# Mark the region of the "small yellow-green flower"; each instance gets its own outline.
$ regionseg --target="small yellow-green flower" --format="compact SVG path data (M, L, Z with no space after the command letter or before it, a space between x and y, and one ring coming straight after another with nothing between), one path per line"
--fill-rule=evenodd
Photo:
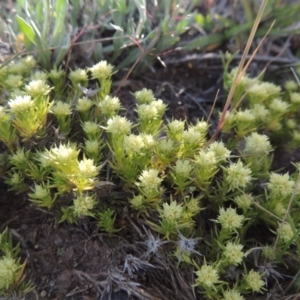
M157 110L159 116L162 116L165 112L167 108L167 105L163 103L164 102L160 99L157 100L152 102L151 105L153 105Z
M209 147L208 149L214 153L216 158L218 162L224 161L230 156L230 152L225 146L223 142L213 142Z
M248 154L268 154L272 149L268 136L264 135L261 135L256 132L253 133L245 138L246 144L245 148L245 152Z
M123 144L124 149L128 154L131 153L139 153L142 149L144 146L143 136L131 134L129 135L124 137Z
M151 149L156 145L156 141L153 136L154 135L148 134L143 133L139 135L142 137L145 149Z
M23 77L20 75L15 75L11 74L9 75L8 75L4 82L7 85L12 88L18 88L22 86L23 82Z
M8 104L9 105L12 112L15 113L21 113L28 110L33 107L34 103L34 102L31 97L31 96L26 95L24 96L17 96L16 98L9 101Z
M32 80L25 86L25 90L28 94L34 98L35 97L42 95L47 95L50 91L51 89L49 85L44 82L46 81L40 80Z
M151 104L140 104L137 108L137 113L139 117L140 120L150 120L155 119L159 117L158 110Z
M253 270L252 270L244 277L247 285L249 289L250 289L254 292L261 292L265 284L265 283L262 279L262 275L259 273Z
M69 103L65 103L61 101L57 101L55 105L51 108L52 111L55 116L60 117L71 115L72 111L71 109L71 105Z
M287 112L289 106L288 103L284 102L283 100L279 98L274 98L276 99L273 99L269 107L270 109L271 110L281 114L283 114Z
M235 120L237 124L240 123L253 123L251 122L255 121L255 117L252 112L251 110L247 109L245 110L241 110L237 112L234 116L234 120Z
M76 106L76 110L80 112L85 112L90 110L93 105L93 103L90 99L86 97L83 97L79 99L78 98L78 102Z
M141 181L137 184L142 187L146 194L150 193L158 189L163 179L159 177L158 178L159 171L155 169L150 169L148 170L144 170L140 176L139 177L139 181Z
M138 195L129 200L130 203L133 208L137 210L143 210L145 207L144 199L142 195Z
M56 69L52 69L49 73L49 76L51 79L56 80L62 78L63 74L64 76L64 71L60 69L54 68Z
M185 144L191 145L195 145L199 144L199 146L203 144L205 140L203 135L196 131L194 127L191 127L187 130L183 131L182 135L182 139Z
M81 176L86 177L88 178L97 176L98 172L97 168L94 164L94 162L92 159L88 159L84 157L81 161L78 162L78 168L80 175Z
M270 113L270 112L264 105L257 103L256 103L251 110L254 116L262 121L266 120L266 119Z
M292 80L287 80L284 85L285 89L289 91L289 92L296 91L298 88L298 83L297 85L296 81Z
M244 217L243 215L239 215L237 214L236 209L230 207L226 209L222 208L220 208L219 215L217 219L217 222L221 224L223 228L232 231L236 229L241 228L243 224Z
M161 216L167 220L172 221L176 221L180 219L182 215L183 209L182 205L176 203L178 202L172 200L170 204L166 203L163 204L163 209L161 212Z
M94 65L93 67L89 68L92 74L92 78L95 79L104 80L109 79L112 75L113 70L113 66L112 65L107 63L107 61L100 61L100 62Z
M250 183L251 179L251 169L248 169L250 168L244 166L242 162L240 160L236 163L232 163L228 168L224 169L225 173L225 180L229 185L229 190L233 190L237 188L244 188Z
M239 196L237 196L234 198L234 202L236 203L238 207L243 209L246 210L250 207L253 201L253 196L250 194L243 194Z
M30 68L23 63L21 62L23 61L19 61L15 63L11 63L9 66L9 72L12 74L24 74L30 71Z
M194 126L194 127L196 130L197 131L201 134L204 135L206 135L209 127L209 124L205 121L198 121Z
M214 151L208 150L209 151L201 150L200 150L199 154L195 157L195 161L200 167L205 169L208 171L213 171L217 165L217 159Z
M290 119L287 119L285 123L286 125L289 129L295 129L297 127L297 123L296 120L292 119L288 118Z
M36 66L37 62L32 55L27 55L29 56L26 56L20 60L21 62L29 68L32 69Z
M110 117L114 115L119 111L121 106L120 101L118 97L111 97L107 95L98 105L98 106L101 110L102 113L107 116Z
M267 186L270 191L272 195L280 197L286 197L292 194L294 186L294 181L290 180L289 176L286 172L286 174L279 174L272 172L270 176L270 180L267 184Z
M96 140L89 140L85 141L85 147L84 147L86 151L87 154L90 155L95 155L99 154L99 153L101 149L101 145L100 141Z
M173 121L168 123L168 136L172 139L176 139L182 136L183 130L184 132L185 123L183 121L175 120Z
M268 260L269 261L274 261L276 258L276 249L274 247L268 246L266 246L262 248L262 256Z
M83 69L78 68L75 70L70 72L69 77L71 81L76 82L84 82L88 81L88 77L86 71Z
M180 159L176 161L176 164L174 168L174 173L177 175L184 177L184 178L188 178L192 170L192 166L188 160L180 160Z
M129 121L124 117L118 116L114 116L107 121L107 126L106 130L111 133L117 135L126 135L130 133L132 123Z
M162 154L167 153L165 154L171 153L174 149L174 144L173 140L169 139L163 139L158 142L157 147L158 151L162 153Z
M235 244L231 242L228 242L225 247L224 250L223 254L226 261L227 262L233 265L238 265L242 262L244 255L244 254L242 250L243 249L243 245L239 244Z
M139 104L149 104L154 101L155 101L155 98L153 93L152 90L151 90L144 88L143 89L134 93L134 95L136 98Z
M300 104L300 93L295 93L297 92L293 93L290 95L290 99L292 103L299 104Z
M48 78L48 74L42 71L35 71L31 76L31 80L43 80L45 83Z
M245 299L238 291L234 290L228 290L223 293L223 300L245 300Z
M3 256L0 260L0 290L7 289L12 284L13 284L18 274L18 272L20 268L19 264L13 258L5 256Z
M78 217L83 216L90 215L92 210L96 203L94 197L85 195L79 195L74 201L73 206L74 204L74 212Z
M290 224L288 223L283 223L285 224L281 224L277 229L277 233L282 241L286 243L290 241L294 238L294 234Z
M208 265L204 264L200 269L201 270L196 271L197 278L196 279L196 285L198 285L209 288L212 288L214 285L215 284L219 282L219 278L218 271L211 266L212 265Z
M88 121L82 124L82 128L84 132L88 135L97 135L99 134L101 130L99 125L97 123Z
M47 166L53 166L68 165L72 162L76 161L78 156L79 152L74 146L61 144L61 145L53 147L49 151L47 150L41 154L40 159L42 165Z

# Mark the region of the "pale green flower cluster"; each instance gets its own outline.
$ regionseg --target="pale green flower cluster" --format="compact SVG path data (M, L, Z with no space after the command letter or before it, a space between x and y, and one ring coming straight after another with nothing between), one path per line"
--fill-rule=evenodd
M245 281L249 289L254 292L261 292L265 284L265 283L262 279L262 275L259 273L253 270L250 270L250 272L244 276Z
M232 265L237 265L241 264L243 260L244 254L242 250L243 249L243 245L239 244L231 243L233 242L228 242L225 247L223 253L223 254L225 261Z
M177 160L174 168L174 172L175 174L183 177L184 178L188 178L192 170L192 166L189 160L184 160L178 159L180 160Z
M71 81L75 83L82 82L87 82L88 80L88 76L85 70L80 68L77 68L69 73L69 77Z
M27 94L34 98L41 95L46 95L49 93L51 89L49 85L44 81L39 79L40 80L33 80L28 83L25 87L25 90Z
M245 188L251 181L251 169L248 169L250 168L244 166L240 159L237 163L233 163L228 166L230 167L224 168L225 175L224 173L225 179L225 180L229 185L229 190L233 190L239 188Z
M224 291L223 296L223 300L245 300L245 299L238 291L234 290L226 290L228 291Z
M234 199L235 204L236 203L239 208L241 208L246 211L246 210L250 208L250 207L253 202L253 196L250 194L244 194L237 196Z
M284 243L288 243L289 242L294 238L294 234L290 224L288 223L283 223L282 225L281 223L277 229L277 233L279 237Z
M83 158L83 159L78 162L78 169L81 176L89 178L90 177L96 177L98 173L98 169L97 168L94 164L94 162L92 159L88 159L84 157Z
M118 116L114 116L107 121L107 129L106 127L107 132L109 132L115 135L126 135L130 133L131 131L131 129L132 123L129 121L124 117Z
M160 140L157 144L157 146L159 153L172 153L174 149L174 144L173 140L169 139L164 139Z
M41 162L45 167L50 166L59 166L66 165L70 164L70 162L76 161L78 156L79 152L76 148L70 145L61 144L58 146L53 147L50 151L46 151L42 153L41 152L40 160Z
M12 112L16 114L21 113L30 109L34 106L34 102L31 97L32 96L26 95L24 96L18 96L14 99L11 99L8 103Z
M267 186L271 193L271 195L278 197L286 197L292 194L294 187L295 182L292 180L290 180L290 178L288 174L279 174L272 172L270 176L269 183L268 181Z
M93 139L94 138L99 138L101 130L99 126L96 122L87 121L82 124L82 128L86 135L91 138L92 141Z
M17 75L9 74L5 80L4 81L5 85L6 85L11 88L20 88L23 84L23 77L21 75Z
M149 134L148 134L143 133L139 135L143 138L142 139L144 144L144 148L147 149L151 149L156 145L156 141L153 135Z
M300 104L300 93L298 93L294 92L296 93L291 93L290 95L290 99L292 103L296 104Z
M0 259L0 290L4 289L8 289L9 286L14 283L14 282L17 277L20 266L16 261L16 260L10 257L4 256Z
M167 132L169 138L173 140L179 140L181 137L184 130L185 124L183 121L177 120L173 120L173 121L168 123Z
M124 136L123 145L124 149L127 154L134 153L139 153L142 149L145 146L143 137L141 135L137 135L131 134L127 136Z
M91 71L93 80L94 79L105 80L109 79L112 75L113 71L113 66L105 61L100 61L92 67L88 69Z
M111 117L117 114L119 111L121 107L120 99L117 97L111 97L107 95L103 100L99 102L98 106L103 114L109 117Z
M69 103L65 103L61 101L57 101L55 105L53 106L51 110L55 116L56 115L58 117L67 116L72 114L71 105Z
M57 80L61 79L64 75L64 71L60 69L55 68L53 69L49 72L49 76L51 79L56 81Z
M73 202L74 204L74 212L76 216L83 216L90 215L92 210L96 203L94 197L86 195L78 195L76 199L75 198Z
M137 111L138 115L141 120L148 120L155 119L159 117L158 110L152 104L140 104L137 109Z
M139 104L148 104L152 103L155 99L154 95L152 91L153 90L151 90L144 88L143 89L134 93L134 95L136 98Z
M215 142L211 143L208 149L214 153L216 158L218 162L226 161L229 157L230 156L230 152L225 146L223 142Z
M91 109L93 105L93 103L90 99L86 97L81 97L83 98L79 98L77 103L76 106L76 110L80 112L85 112Z
M226 209L222 208L220 208L219 213L219 215L217 219L217 222L221 224L222 228L227 229L231 231L233 231L242 227L244 219L244 216L242 215L238 215L236 211L236 209L230 207Z
M145 194L150 194L154 192L152 191L156 191L158 190L163 179L158 176L159 172L158 170L154 169L147 169L149 170L144 170L140 176L139 177L139 181L138 185L142 188Z
M288 92L292 92L297 90L298 89L298 85L297 85L296 81L292 80L287 80L284 85L284 87Z
M245 148L245 152L248 154L253 154L257 155L262 154L268 154L271 150L272 152L272 147L269 141L269 140L268 136L264 135L261 135L255 132L245 138L246 143Z
M182 215L183 209L182 205L176 203L178 202L174 201L171 201L170 204L166 203L163 204L163 207L161 213L161 217L169 221L175 222L180 219Z
M212 288L215 284L219 282L219 276L218 272L213 266L204 264L200 269L201 270L196 271L197 278L196 279L196 285L199 285L208 288Z
M48 78L48 74L42 71L35 71L31 76L31 80L41 80L45 82L46 82Z
M281 101L283 100L279 98L274 98L269 106L270 110L271 110L277 113L284 114L287 112L289 106L287 102Z
M198 155L195 158L195 163L203 168L208 171L212 173L213 173L214 170L217 164L217 159L214 151L210 151L200 150Z
M270 115L270 111L263 105L258 103L256 103L251 110L251 111L255 117L261 121L265 121L268 116Z

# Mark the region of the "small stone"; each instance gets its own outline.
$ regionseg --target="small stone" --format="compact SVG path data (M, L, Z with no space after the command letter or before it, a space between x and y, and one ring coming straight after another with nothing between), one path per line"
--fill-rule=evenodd
M43 299L47 294L47 293L44 289L40 294L40 295Z

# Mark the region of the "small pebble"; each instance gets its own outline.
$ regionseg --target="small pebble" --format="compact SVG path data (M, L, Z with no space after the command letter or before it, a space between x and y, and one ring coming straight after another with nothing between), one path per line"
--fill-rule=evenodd
M43 299L47 294L47 293L44 289L40 294L40 295Z

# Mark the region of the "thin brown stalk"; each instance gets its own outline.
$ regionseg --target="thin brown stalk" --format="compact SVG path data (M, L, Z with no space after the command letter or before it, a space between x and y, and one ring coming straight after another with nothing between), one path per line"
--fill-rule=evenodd
M237 73L228 95L220 120L216 130L214 134L210 140L209 143L213 142L215 140L222 128L224 123L226 113L229 108L233 98L234 93L238 84L242 77L245 73L249 65L252 61L254 57L258 50L258 48L254 51L245 67L244 66L252 43L259 24L266 6L267 2L267 0L263 0L256 18L254 23L249 37L239 65ZM265 39L263 38L261 42ZM260 42L259 47L261 44Z

